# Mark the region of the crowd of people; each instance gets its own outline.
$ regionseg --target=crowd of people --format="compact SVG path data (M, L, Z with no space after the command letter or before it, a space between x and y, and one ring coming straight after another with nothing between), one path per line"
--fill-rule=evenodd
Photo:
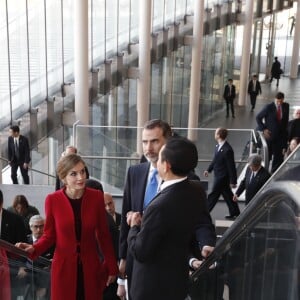
M215 177L208 196L194 171L198 162L197 148L192 141L174 134L167 122L155 118L145 123L142 134L143 159L139 163L128 168L125 182L121 214L117 213L112 195L103 190L102 184L97 180L90 178L87 167L74 146L67 146L57 164L56 191L48 195L45 201L45 220L35 206L31 205L24 195L16 195L10 207L3 209L3 195L0 190L0 238L13 244L27 252L29 259L20 261L19 266L9 266L6 252L0 251L0 259L7 264L8 272L0 273L0 279L4 284L0 294L0 299L10 297L14 299L23 293L28 285L28 269L40 255L51 261L51 278L35 274L34 279L35 284L33 292L41 299L63 299L98 299L111 300L184 299L188 294L188 280L190 271L198 268L203 260L213 252L216 241L216 233L210 214L222 195L230 213L224 218L233 220L240 215L239 198L245 190L245 205L249 204L256 194L300 142L300 110L296 108L293 120L289 120L289 104L285 101L283 92L278 92L273 102L266 104L256 116L257 129L263 133L267 143L272 167L268 171L263 165L261 156L255 153L249 157L247 171L238 185L234 154L234 150L227 140L229 132L226 128L218 127L215 132L216 146L212 160L203 174L207 178L212 171ZM19 126L11 126L8 144L11 177L14 184L18 183L16 172L19 167L25 184L29 184L28 169L30 160L28 139L21 135ZM223 94L226 104L226 116L235 118L234 103L236 92L233 80L229 79ZM263 92L258 78L255 74L248 83L248 90L252 113L255 109L257 96ZM273 78L280 80L272 73Z

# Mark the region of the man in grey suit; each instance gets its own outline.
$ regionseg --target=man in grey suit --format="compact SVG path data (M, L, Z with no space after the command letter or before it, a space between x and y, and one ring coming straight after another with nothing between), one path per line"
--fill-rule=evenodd
M163 300L167 299L182 300L187 296L188 289L189 271L188 259L190 243L196 227L207 218L210 218L206 203L206 196L199 181L188 180L187 174L197 166L198 156L196 146L190 141L184 138L172 138L161 148L157 165L159 175L164 181L160 187L160 191L149 204L143 215L139 212L132 212L127 215L127 222L130 226L128 237L129 250L134 258L132 281L130 292L133 300Z
M261 165L262 161L261 155L254 154L249 157L248 162L248 167L246 171L245 175L234 195L232 199L236 202L245 189L245 203L248 204L260 189L266 182L270 177L269 172Z

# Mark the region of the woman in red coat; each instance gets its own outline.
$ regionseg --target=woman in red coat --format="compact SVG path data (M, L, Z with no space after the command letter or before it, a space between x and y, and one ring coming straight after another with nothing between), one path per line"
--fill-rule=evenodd
M51 299L56 300L87 300L102 299L102 293L105 287L114 281L118 270L110 234L108 228L102 192L85 187L86 176L85 169L85 164L81 157L75 154L71 154L61 158L58 163L57 170L58 176L64 183L65 187L47 196L45 204L46 220L43 236L33 246L25 243L18 243L17 246L25 250L29 253L31 258L36 258L53 245L55 245L55 251L52 263L51 278Z

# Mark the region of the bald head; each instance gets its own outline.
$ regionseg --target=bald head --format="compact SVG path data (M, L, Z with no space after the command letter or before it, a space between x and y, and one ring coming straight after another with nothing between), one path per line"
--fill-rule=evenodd
M108 213L113 216L115 215L115 205L112 195L109 193L105 192L104 194L104 198L105 208Z

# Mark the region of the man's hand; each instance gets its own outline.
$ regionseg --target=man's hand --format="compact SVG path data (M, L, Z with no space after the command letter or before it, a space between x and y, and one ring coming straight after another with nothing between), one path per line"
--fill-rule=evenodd
M207 245L206 245L202 247L201 253L202 257L206 258L213 252L214 248L214 247Z
M238 197L235 193L233 196L233 199L231 199L235 202L239 201L238 200Z
M263 129L263 134L266 139L269 140L271 137L271 131L269 129L265 129L264 131Z
M131 221L129 225L130 225L130 227L136 226L140 226L141 224L142 217L140 213L138 212L134 212L131 216Z
M127 278L126 277L125 268L126 270L126 259L121 259L119 263L119 276L123 279Z
M203 174L206 178L207 177L209 176L209 172L207 170L203 172Z

